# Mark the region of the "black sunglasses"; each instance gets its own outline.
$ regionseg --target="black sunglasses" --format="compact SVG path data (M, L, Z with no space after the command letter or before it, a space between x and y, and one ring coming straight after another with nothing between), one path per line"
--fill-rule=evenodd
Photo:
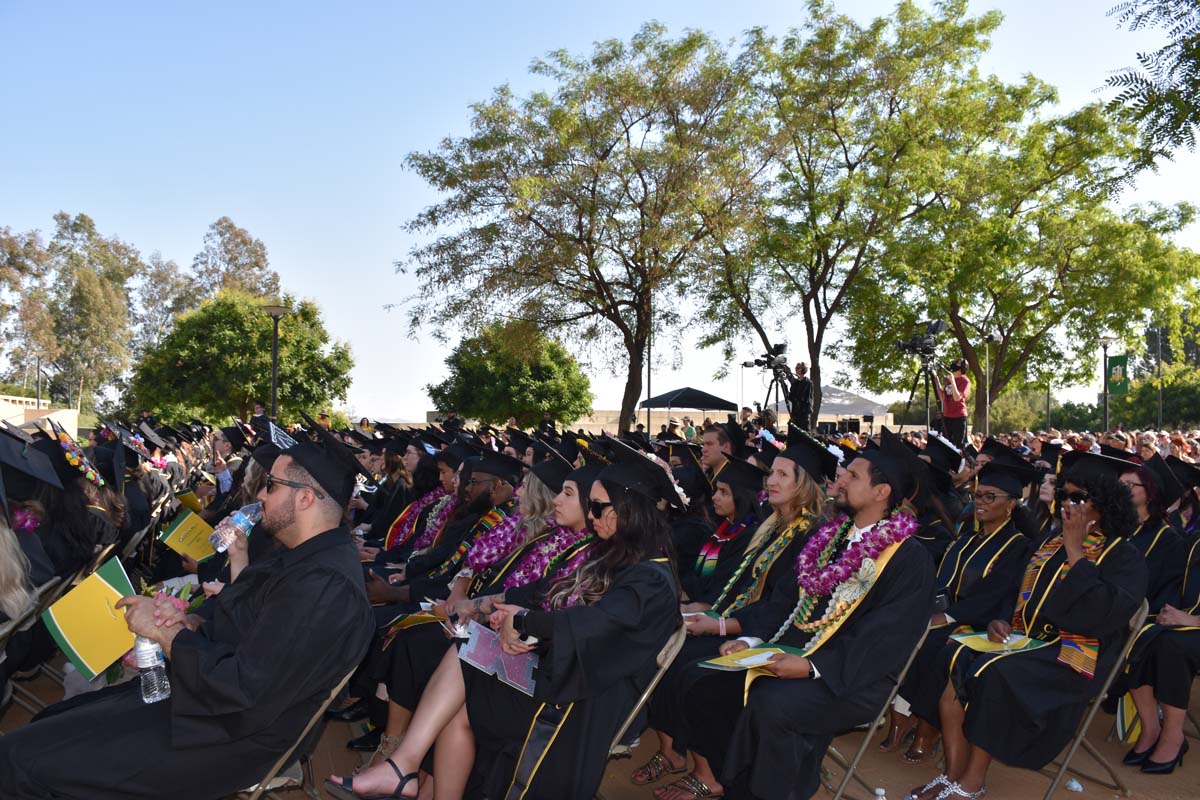
M1061 488L1056 490L1055 496L1059 503L1067 503L1079 505L1088 501L1090 497L1087 492L1077 491L1069 491Z
M600 519L608 508L611 508L613 504L610 502L603 502L595 500L590 500L588 505L589 513L595 519Z
M268 474L265 482L266 492L270 495L275 485L280 485L291 488L300 489L310 489L320 499L324 499L325 495L320 491L310 485L292 481L277 477L272 474Z

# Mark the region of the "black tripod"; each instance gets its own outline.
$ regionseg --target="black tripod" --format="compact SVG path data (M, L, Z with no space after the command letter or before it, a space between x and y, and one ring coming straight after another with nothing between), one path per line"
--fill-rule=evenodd
M768 385L763 403L761 408L771 408L778 419L778 411L780 407L780 390L784 389L783 395L789 416L792 412L789 399L790 393L789 376L784 368L774 367L772 371L772 379ZM770 404L773 392L775 400L774 405Z
M937 385L937 377L932 368L933 357L922 355L920 364L914 376L911 389L903 411L903 419L907 420L911 404L915 397L918 385L923 379L924 385L924 398L926 429L931 429L930 392L931 385ZM898 432L903 432L904 424L903 420L899 425Z

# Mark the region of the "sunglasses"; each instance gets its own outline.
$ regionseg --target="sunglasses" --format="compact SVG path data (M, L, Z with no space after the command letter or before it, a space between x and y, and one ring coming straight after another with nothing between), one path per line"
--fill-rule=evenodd
M1068 491L1064 489L1056 489L1055 496L1059 503L1066 503L1076 505L1080 505L1088 501L1089 497L1088 493L1080 491Z
M595 519L600 519L604 514L607 509L611 508L613 504L610 502L603 502L595 500L590 500L588 506L590 515Z
M280 485L291 488L300 489L310 489L320 499L324 499L325 495L314 487L307 484L292 481L277 477L272 474L268 474L265 483L266 492L270 494L276 485Z

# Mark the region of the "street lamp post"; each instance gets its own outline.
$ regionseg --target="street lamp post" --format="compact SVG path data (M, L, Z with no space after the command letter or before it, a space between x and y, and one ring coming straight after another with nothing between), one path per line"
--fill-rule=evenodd
M279 325L280 319L291 311L289 307L281 305L266 305L262 307L265 312L273 318L272 356L271 393L271 417L276 419L277 415L278 354L279 334Z
M1108 348L1117 341L1114 337L1106 336L1102 336L1100 340L1102 347L1103 357L1102 361L1103 371L1102 397L1103 401L1102 422L1103 430L1106 434L1109 429L1109 381L1108 358Z

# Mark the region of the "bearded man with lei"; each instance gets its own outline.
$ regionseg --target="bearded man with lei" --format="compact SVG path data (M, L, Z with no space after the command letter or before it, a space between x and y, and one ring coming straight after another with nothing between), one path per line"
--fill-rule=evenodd
M904 454L875 449L858 455L830 490L838 516L817 531L797 556L795 581L781 581L769 603L784 611L770 619L764 614L743 629L743 636L721 646L722 655L755 646L781 645L791 651L775 655L765 666L765 673L715 671L692 684L686 703L694 748L711 763L711 774L691 776L700 784L690 795L678 794L675 786L655 792L660 800L723 796L772 800L811 797L820 787L820 765L831 740L855 726L872 721L879 712L893 683L924 630L933 601L934 567L926 549L912 536L918 525L908 499L915 494L914 468Z

